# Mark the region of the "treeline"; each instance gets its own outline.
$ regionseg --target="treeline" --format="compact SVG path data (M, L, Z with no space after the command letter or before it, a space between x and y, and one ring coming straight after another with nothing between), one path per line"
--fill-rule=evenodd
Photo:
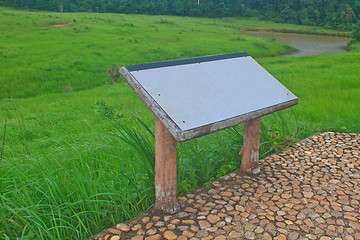
M352 23L356 22L359 18L360 4L360 0L4 0L2 4L23 8L55 11L78 12L78 11L97 12L134 13L143 14L166 15L194 16L201 17L223 17L227 16L244 17L256 17L262 19L267 19L279 22L283 22L307 25L312 25L333 27L340 28L350 28Z

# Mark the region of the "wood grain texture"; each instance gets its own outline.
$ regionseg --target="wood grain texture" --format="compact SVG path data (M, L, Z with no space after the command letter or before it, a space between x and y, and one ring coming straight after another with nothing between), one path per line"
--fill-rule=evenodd
M154 208L157 210L163 211L171 213L175 212L179 209L179 205L177 199L176 192L177 184L176 179L177 163L176 161L177 157L177 153L176 140L168 130L156 116L155 118L155 137L156 141L155 146L155 189L156 199Z
M244 129L243 142L243 146L239 154L240 156L241 154L242 158L240 169L240 172L247 174L250 174L254 172L252 171L258 167L259 157L259 140L261 131L260 129L260 125L261 121L259 117L255 119L245 122Z

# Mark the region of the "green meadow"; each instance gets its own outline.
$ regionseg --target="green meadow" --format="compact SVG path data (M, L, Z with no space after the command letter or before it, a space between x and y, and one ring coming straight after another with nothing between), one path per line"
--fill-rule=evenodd
M359 73L360 59L359 44L349 45L350 52L343 54L321 55L287 58L279 56L294 49L282 43L245 34L244 29L256 29L289 32L307 32L330 35L348 35L348 33L319 28L232 18L214 19L185 17L84 13L31 12L0 8L0 214L0 234L3 239L83 239L117 223L128 219L151 207L154 200L153 171L154 158L153 115L122 79L112 85L106 75L107 67L115 64L120 66L165 60L235 52L246 51L299 98L299 104L291 108L262 118L261 157L266 156L318 131L337 131L360 132L360 90ZM242 125L187 142L178 144L178 193L181 194L237 168L241 160L237 154L241 147L242 139ZM63 27L51 27L55 23L68 23Z

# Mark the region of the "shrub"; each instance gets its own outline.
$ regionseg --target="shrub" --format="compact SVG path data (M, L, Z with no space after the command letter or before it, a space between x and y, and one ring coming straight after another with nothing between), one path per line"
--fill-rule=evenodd
M118 83L120 78L120 71L119 73L120 67L117 65L113 64L112 66L107 66L107 70L106 72L109 83L114 84L114 83Z
M359 22L358 20L356 24L355 22L352 26L352 31L350 36L353 38L354 38L355 41L360 41L360 19Z

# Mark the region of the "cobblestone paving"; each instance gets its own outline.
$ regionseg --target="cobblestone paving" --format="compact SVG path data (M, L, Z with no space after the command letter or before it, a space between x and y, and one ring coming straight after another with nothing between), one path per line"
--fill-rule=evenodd
M235 239L316 239L324 240L331 239L360 239L360 134L346 133L324 132L298 142L294 148L289 148L285 152L274 154L260 161L262 172L255 176L243 176L235 172L213 181L210 189L201 187L178 198L183 208L180 212L172 215L162 215L149 211L125 223L121 223L88 239L109 240L129 239L136 240L177 239L181 240L212 239L216 240Z

